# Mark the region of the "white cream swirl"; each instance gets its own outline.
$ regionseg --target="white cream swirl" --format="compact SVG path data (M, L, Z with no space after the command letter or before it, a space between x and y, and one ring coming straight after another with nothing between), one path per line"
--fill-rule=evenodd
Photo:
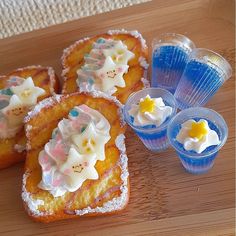
M15 136L15 134L21 130L23 126L23 119L29 110L32 106L36 105L38 97L45 94L45 90L39 87L35 86L33 81L31 77L25 79L18 77L11 77L8 82L9 85L13 85L8 88L0 90L0 138L10 138Z
M198 153L201 153L206 149L211 146L215 145L219 145L220 143L219 137L216 131L210 129L210 128L207 121L208 120L202 119L197 122L195 120L191 119L184 122L181 126L181 128L177 136L176 135L176 140L183 145L183 146L186 151L190 151L192 150ZM195 133L195 138L194 136Z
M131 109L128 111L129 115L133 117L134 119L133 124L136 126L154 125L159 126L164 123L167 118L172 114L172 107L168 106L166 106L161 97L157 98L151 98L148 94L145 98L141 98L139 104L133 104L131 105ZM142 111L141 107L141 103L142 105L148 109ZM148 104L151 100L152 104ZM149 109L152 105L151 110L149 110Z
M81 91L89 91L96 90L104 92L110 95L115 93L118 87L125 87L125 81L123 77L124 74L127 73L129 67L127 62L135 56L132 52L128 50L126 45L121 41L114 40L110 39L99 38L93 45L93 47L89 54L86 54L84 58L85 63L77 72L78 75L77 84Z
M110 129L110 125L107 119L99 112L85 105L81 105L72 109L69 114L68 119L64 119L60 121L57 128L53 131L52 138L45 146L39 155L39 163L42 168L42 179L38 186L40 188L48 191L55 197L61 196L68 192L73 192L80 188L84 181L88 179L98 179L98 174L95 165L98 160L105 161L105 144L109 141L110 137L109 133Z

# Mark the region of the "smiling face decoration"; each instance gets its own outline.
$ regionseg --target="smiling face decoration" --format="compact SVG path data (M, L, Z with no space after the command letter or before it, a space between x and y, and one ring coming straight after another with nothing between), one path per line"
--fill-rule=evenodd
M103 67L95 72L96 76L101 79L102 87L103 91L105 92L109 90L110 90L116 86L121 87L125 87L125 82L123 78L123 74L127 72L128 68L128 65L116 65L113 61L109 55L106 59L104 64Z
M94 43L91 51L84 56L85 63L77 72L78 76L77 83L81 91L87 91L96 90L101 91L107 93L111 95L114 94L118 87L124 88L126 85L124 78L124 74L128 72L129 67L128 62L135 56L132 52L128 50L126 45L121 41L100 38Z
M37 103L37 98L46 92L42 89L35 86L31 77L27 78L27 79L11 77L9 80L9 82L12 86L6 89L0 90L0 126L5 128L0 129L0 138L10 138L16 134L23 126L23 120L25 116L31 107Z
M52 138L45 146L43 151L40 152L38 160L42 168L42 179L38 186L42 189L49 191L54 197L61 196L68 191L73 192L80 188L86 179L91 180L98 179L98 173L96 169L96 165L97 161L104 161L106 157L105 152L105 145L110 139L110 125L107 119L99 112L85 105L81 105L73 108L68 115L68 119L64 119L60 121L57 128L53 131ZM75 120L78 125L74 126ZM82 130L81 127L85 127Z

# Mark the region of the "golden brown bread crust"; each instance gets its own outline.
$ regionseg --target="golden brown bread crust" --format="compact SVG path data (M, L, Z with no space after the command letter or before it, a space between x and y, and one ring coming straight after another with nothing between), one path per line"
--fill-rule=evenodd
M125 127L120 118L120 107L115 102L102 97L94 97L95 95L89 95L85 93L74 93L74 94L55 96L43 101L31 112L30 116L25 119L25 125L27 140L27 155L25 165L25 174L23 180L23 192L22 196L25 207L29 214L34 220L42 222L49 222L64 219L78 217L79 214L75 211L84 211L80 215L92 216L102 214L112 214L123 209L127 205L129 197L129 186L128 175L126 178L127 182L125 186L126 192L121 190L124 183L122 175L128 174L127 167L123 166L122 161L127 164L127 158L124 152L116 146L116 141L117 137L125 132ZM58 123L62 118L67 118L69 111L74 107L83 104L85 104L92 108L97 110L103 114L109 122L111 126L110 134L111 138L105 147L106 159L103 161L97 161L96 166L99 176L99 180L86 180L78 190L72 193L67 192L64 196L55 198L48 192L37 187L41 179L41 168L38 162L38 154L44 147L51 137L53 129L57 127ZM92 212L83 210L89 207L93 209L100 207L104 207L110 201L119 198L125 194L122 204L114 206L114 210ZM39 204L38 209L32 209L30 202L39 200L43 200L45 204Z
M142 78L145 77L146 71L145 66L141 65L140 58L144 58L146 62L148 58L148 49L142 41L141 35L138 36L128 32L121 32L112 34L107 33L95 36L91 38L87 38L76 42L68 48L64 50L62 58L62 65L63 69L62 76L64 78L64 82L62 92L63 94L70 93L74 92L79 90L76 83L77 75L76 71L84 64L84 55L90 52L92 48L92 44L99 38L112 39L117 40L121 40L127 47L131 51L135 54L135 57L128 62L129 68L128 73L124 74L124 79L126 83L126 87L122 88L118 86L116 93L112 96L116 96L119 101L123 104L125 103L129 95L134 92L140 90L145 87Z
M55 92L57 93L59 89L59 81L54 71L51 67L33 66L26 67L15 70L7 75L3 76L0 76L0 89L4 89L7 85L8 79L12 76L18 76L23 78L32 77L35 85L42 88L46 91L46 94L40 97L39 97L38 101L50 96ZM25 145L26 139L23 128L15 137L7 139L0 139L0 169L2 169L10 166L24 160L26 155L25 151L21 152L17 152L14 147L16 144L21 145Z

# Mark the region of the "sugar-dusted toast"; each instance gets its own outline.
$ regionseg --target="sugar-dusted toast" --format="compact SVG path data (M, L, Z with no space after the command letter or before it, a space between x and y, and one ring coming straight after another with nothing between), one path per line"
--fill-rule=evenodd
M81 87L77 85L81 79L78 76L78 70L84 68L85 63L92 63L92 67L96 63L97 55L89 52L95 47L100 49L105 46L99 46L100 41L109 40L115 40L114 42L121 41L124 45L128 49L130 54L133 54L128 61L128 71L124 73L123 78L125 82L125 87L124 85L116 86L117 91L111 95L114 96L123 104L124 104L130 94L143 88L150 85L146 79L146 75L148 66L147 62L148 56L148 49L144 40L141 34L136 31L115 30L111 30L106 33L94 36L90 38L86 38L79 40L64 50L62 58L62 65L63 69L62 76L64 80L63 88L61 93L71 93L77 91L81 91ZM109 48L113 47L108 45L107 47ZM88 56L89 53L94 55ZM86 55L88 57L85 59Z
M25 119L25 125L27 140L27 155L25 165L25 172L23 178L22 198L26 209L28 213L35 221L48 222L85 215L96 215L114 213L121 210L127 205L129 197L129 184L126 152L124 140L125 125L121 116L121 105L117 100L102 93L77 93L62 95L57 95L42 101L28 115ZM47 190L42 189L39 185L42 181L42 173L46 173L46 169L38 162L42 163L41 153L52 138L58 125L58 123L64 121L75 107L82 106L80 105L93 109L106 118L110 125L110 139L105 145L105 160L98 160L94 166L98 174L98 179L86 179L81 186L76 191L72 192L67 191L61 196L54 196ZM59 154L54 156L54 159L59 159ZM66 156L67 161L70 156ZM86 132L87 128L85 130L80 132ZM59 168L57 164L55 168Z
M0 76L0 86L1 96L4 97L5 95L1 94L9 90L8 88L13 85L14 86L17 81L25 79L31 77L35 85L45 90L45 92L42 96L38 97L38 101L50 96L55 92L58 92L59 86L59 82L54 71L51 67L33 66L29 66L27 67L21 68L13 71L7 75ZM23 125L22 124L22 128L12 137L8 138L0 138L0 169L8 167L18 162L23 161L26 155L25 149L24 149L26 141ZM0 107L0 112L2 111L2 107Z

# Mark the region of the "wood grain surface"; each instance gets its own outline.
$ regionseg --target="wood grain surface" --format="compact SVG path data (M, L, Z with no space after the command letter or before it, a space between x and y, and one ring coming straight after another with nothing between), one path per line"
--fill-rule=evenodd
M223 115L229 127L229 137L227 142L220 152L212 170L203 175L192 175L185 172L173 150L169 149L165 152L158 154L151 153L146 149L130 129L127 133L127 151L129 159L129 166L131 186L131 194L129 206L119 215L90 218L83 217L75 220L67 220L50 224L44 224L32 222L23 209L21 198L21 179L23 171L23 164L19 164L13 167L0 172L0 208L0 235L173 235L234 235L235 189L235 106L235 78L234 74L207 105ZM52 65L60 76L61 71L60 58L63 49L80 38L101 33L111 29L122 28L139 30L147 40L149 45L154 37L164 32L174 32L187 35L195 42L198 47L205 47L216 51L223 55L234 66L235 49L234 44L234 0L158 0L143 4L55 26L6 39L0 40L0 74L4 74L16 68L33 64Z

